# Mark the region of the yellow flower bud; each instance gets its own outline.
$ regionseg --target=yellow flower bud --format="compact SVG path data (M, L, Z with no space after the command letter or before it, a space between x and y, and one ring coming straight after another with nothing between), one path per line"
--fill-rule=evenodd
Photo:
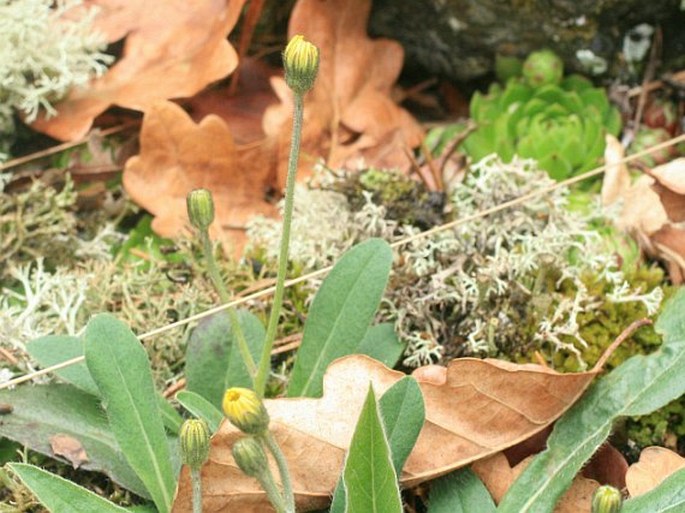
M283 59L285 71L285 79L288 86L297 94L303 94L312 88L318 71L319 61L319 49L314 45L306 40L300 35L296 35L289 42L283 53Z
M188 419L182 424L180 432L180 438L181 456L183 463L194 469L199 469L207 461L210 447L210 432L207 424L204 420L198 419Z
M196 189L187 194L187 211L191 224L196 228L200 230L205 230L210 226L214 219L214 205L212 195L210 191L206 189Z
M227 390L224 395L222 405L224 413L230 422L244 432L248 434L262 434L266 432L269 424L269 416L262 401L253 390L245 388L234 387Z
M592 501L592 513L618 513L621 507L622 499L620 491L612 486L605 485L599 487L595 492Z
M253 437L246 437L240 439L235 442L232 448L232 454L239 468L247 475L251 477L258 477L264 473L268 467L268 462L266 454L260 442Z

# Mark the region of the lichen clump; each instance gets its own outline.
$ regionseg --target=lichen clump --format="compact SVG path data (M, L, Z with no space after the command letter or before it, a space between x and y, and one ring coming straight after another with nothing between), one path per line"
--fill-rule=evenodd
M105 42L102 35L93 30L93 20L97 9L84 9L82 0L0 0L0 113L0 151L7 151L14 131L13 110L18 110L29 123L35 119L42 108L48 115L54 114L53 104L62 97L73 87L85 85L90 79L103 73L113 58L103 52ZM78 11L80 16L73 16Z
M0 346L11 359L0 359L0 383L35 367L26 351L26 344L35 338L54 333L78 335L91 315L104 311L113 311L139 334L199 312L214 305L216 300L210 284L199 277L195 280L184 263L176 265L163 258L150 239L139 243L138 252L143 258L126 259L116 254L124 237L102 213L76 214L77 195L69 176L59 189L38 179L23 190L3 191L4 176L0 174ZM159 336L147 342L155 375L160 387L177 372L175 368L183 357L183 341L188 332L186 327L170 336ZM179 259L190 259L191 249L179 249ZM187 275L185 280L174 279L181 270Z
M529 200L519 206L469 221L426 238L418 239L398 249L386 296L378 316L379 320L393 320L400 337L408 344L404 365L415 366L463 355L494 356L516 360L532 361L536 351L553 365L570 370L584 368L596 358L594 347L606 347L610 341L603 331L591 332L589 318L615 305L641 305L631 315L654 314L660 305L662 290L652 282L645 288L634 287L618 268L616 257L601 249L601 236L589 226L590 218L567 209L567 193L557 190L545 196ZM374 203L374 193L363 190L364 204L355 212L343 196L331 196L332 192L299 189L296 204L309 206L298 211L299 224L294 243L293 259L313 268L330 264L334 257L355 242L374 236L396 241L419 232L418 226L390 219L387 213L393 206ZM509 165L492 156L475 166L463 182L455 186L447 201L454 218L466 217L554 183L533 162L514 159ZM255 244L275 249L278 240L273 222L265 220L253 224L249 234ZM316 240L326 245L325 251L299 244L299 240ZM346 219L345 230L336 231L337 219ZM627 326L633 318L626 318L615 325ZM317 200L319 193L336 201ZM364 176L355 178L355 183L365 184ZM329 207L328 217L320 214Z
M75 249L76 230L77 220L75 214L76 195L72 182L68 177L61 190L48 186L42 181L34 181L27 189L17 192L5 192L5 186L2 180L11 175L0 175L0 270L7 271L10 262L17 263L42 257L47 247L51 248L49 253L55 264L63 263L71 257ZM4 273L0 271L0 279Z

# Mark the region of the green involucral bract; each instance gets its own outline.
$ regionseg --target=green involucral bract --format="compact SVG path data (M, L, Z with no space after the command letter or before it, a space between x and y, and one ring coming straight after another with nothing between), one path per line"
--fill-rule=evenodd
M578 75L572 75L563 79L559 85L548 84L537 87L512 79L504 87L494 83L486 95L475 93L471 101L470 114L479 127L464 141L463 148L476 162L492 153L497 153L506 163L516 155L537 160L541 168L545 170L556 180L562 180L593 168L598 165L605 149L605 137L607 133L617 135L621 128L621 119L618 110L611 106L603 89L593 87L589 81Z

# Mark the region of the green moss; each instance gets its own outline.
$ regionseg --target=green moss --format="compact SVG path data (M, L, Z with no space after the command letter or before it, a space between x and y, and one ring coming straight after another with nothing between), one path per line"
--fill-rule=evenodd
M0 278L9 267L9 263L17 264L29 261L39 257L44 257L46 266L51 269L68 263L72 259L76 249L77 221L75 214L76 192L68 174L60 191L40 180L33 181L26 189L15 192L5 192L0 186L0 270Z
M595 311L580 313L577 318L580 336L587 342L588 347L581 350L583 360L590 366L594 365L613 341L633 322L650 316L645 305L640 301L622 302L615 302L605 299ZM611 370L634 354L646 354L656 349L661 343L660 337L650 324L639 329L632 334L615 350L605 366L605 370ZM660 286L667 298L672 292L672 288L664 287L664 274L662 269L656 266L642 265L624 275L631 289L649 292ZM589 294L598 298L605 298L609 292L607 283L590 275L585 275L582 282L587 286ZM561 352L554 355L553 362L558 370L574 372L580 370L577 360Z
M662 446L677 452L681 455L685 455L685 398L678 398L657 411L645 416L624 418L615 427L612 437L612 444L622 452L630 463L637 461L643 449L650 446Z
M405 175L398 172L370 168L359 173L355 173L334 184L332 189L347 196L352 211L359 211L366 203L365 194L371 194L372 199L375 204L383 205L387 211L386 218L397 221L401 224L415 225L424 230L443 222L445 218L443 211L445 203L444 194L428 191L424 184L411 179Z
M607 283L587 273L582 279L590 295L604 300L596 310L578 315L579 334L589 347L581 349L582 359L590 366L594 365L614 340L634 321L650 317L643 302L615 303L605 299L609 292ZM642 449L652 445L666 446L674 450L685 451L685 396L649 415L627 419L620 428L615 442L624 453L636 459ZM614 351L604 367L605 371L610 371L632 356L638 354L648 354L659 348L661 338L651 325L642 327L633 333ZM656 287L661 287L667 300L674 292L676 288L664 284L664 272L660 267L651 265L639 265L625 272L625 277L631 288L649 292ZM545 298L550 298L549 293L539 295L531 304L531 308L516 339L526 340L539 317L534 312L545 312ZM557 351L547 355L556 371L575 372L580 370L578 358L569 351ZM536 361L533 357L534 348L525 351L525 346L514 349L524 349L516 355L515 360L521 362ZM564 292L571 297L576 292L568 284Z

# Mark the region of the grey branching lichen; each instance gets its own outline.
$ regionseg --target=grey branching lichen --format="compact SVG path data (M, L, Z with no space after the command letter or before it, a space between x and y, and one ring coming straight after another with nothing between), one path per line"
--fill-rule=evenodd
M601 249L600 235L588 226L590 220L566 208L567 192L558 190L513 208L471 220L450 230L406 244L397 252L389 285L378 320L394 320L398 334L408 345L404 365L417 366L449 357L473 355L513 358L540 350L551 361L554 354L561 351L575 357L579 367L586 366L582 354L588 343L581 334L578 316L598 310L605 302L602 295L589 291L589 284L600 283L609 302L643 302L650 314L657 311L663 294L659 288L643 292L632 289L616 266L616 258ZM309 268L330 264L336 256L356 242L372 236L379 236L394 241L416 233L416 227L387 219L385 206L374 204L369 194L363 208L355 213L348 209L344 196L331 196L330 192L300 189L296 200L302 207L298 213L299 224L294 239L292 258ZM515 160L508 165L491 156L477 164L463 182L455 186L451 193L450 202L456 218L466 217L555 183L531 161ZM265 246L271 256L278 243L276 224L262 220L252 225L249 234L255 244ZM317 241L308 245L301 241Z
M200 279L185 283L176 283L170 280L166 263L155 259L128 264L119 264L110 258L95 258L91 255L82 260L74 260L71 267L62 266L52 271L47 271L42 259L19 266L10 265L9 271L15 285L11 288L5 287L0 295L0 346L10 352L20 364L21 371L33 368L25 350L25 344L38 337L55 333L79 335L90 316L103 311L112 311L139 334L200 312L214 305L211 287ZM168 336L156 337L147 343L155 374L161 385L175 374L170 367L183 359L183 341L188 331L184 328ZM12 376L5 372L7 380Z
M23 192L3 192L3 175L0 175L0 345L15 361L11 367L0 368L0 381L9 379L16 373L32 369L33 365L25 350L25 344L37 337L57 333L78 335L91 315L103 311L113 311L137 332L142 333L199 312L215 304L211 286L202 279L190 280L180 283L171 279L169 263L155 257L151 247L143 252L150 257L133 262L117 262L113 256L113 246L122 240L123 235L115 230L111 222L105 222L95 213L97 225L93 225L84 215L75 216L76 195L69 177L60 192L41 181L36 181ZM182 341L188 330L183 329L172 337L161 336L148 342L154 369L160 385L175 373L170 368L183 358ZM83 232L85 226L92 232L87 238ZM7 364L6 359L0 359L0 367Z
M28 122L33 121L42 108L48 115L55 114L53 104L65 95L71 88L85 85L90 79L103 73L113 57L103 53L105 42L103 36L91 29L96 9L85 9L83 0L0 0L0 103L0 135L5 145L0 145L0 151L6 151L13 131L13 109L18 110Z

